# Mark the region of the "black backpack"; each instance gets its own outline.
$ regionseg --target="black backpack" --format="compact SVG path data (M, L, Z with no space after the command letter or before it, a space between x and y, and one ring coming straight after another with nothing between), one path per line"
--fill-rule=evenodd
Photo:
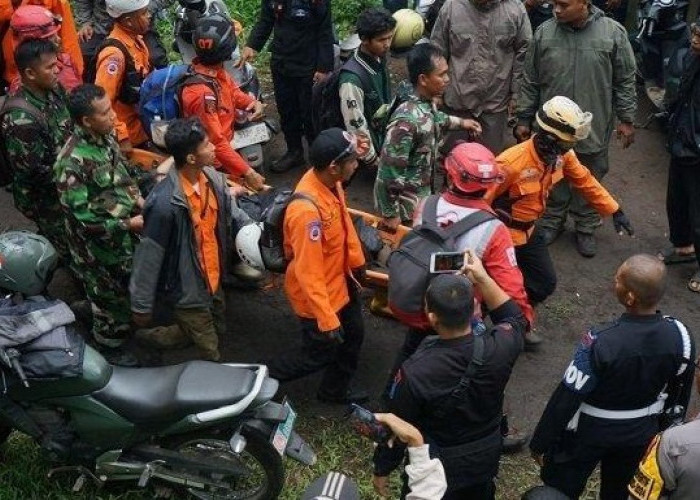
M432 253L456 251L455 242L459 236L484 223L496 218L492 213L480 210L475 212L446 228L441 228L437 222L437 206L440 195L432 195L427 198L422 217L422 224L414 228L402 239L398 248L392 252L388 260L389 279L388 294L388 303L393 314L402 322L412 327L424 329L429 326L424 313L424 295L434 275L430 273L430 262Z
M364 89L370 88L372 84L371 78L363 66L352 56L339 68L335 70L326 78L322 81L315 83L312 90L311 111L312 122L315 135L326 129L336 127L345 129L345 125L342 113L339 92L339 81L341 72L348 71L356 75L360 80L361 84Z
M48 135L49 127L46 116L36 107L23 98L18 96L0 96L0 122L3 120L5 115L12 110L19 109L24 111L31 115L42 126L42 134L46 137L40 137L36 140L49 140ZM13 182L14 168L9 159L6 147L6 140L3 136L0 145L0 188L8 185Z
M118 48L122 53L125 59L125 72L121 87L119 91L118 99L125 104L130 105L138 104L140 96L140 88L143 82L144 78L136 69L134 60L127 47L119 40L112 38L106 38L89 61L84 73L84 81L87 83L95 83L97 71L97 63L101 51L109 46Z
M262 211L260 220L263 224L263 229L259 244L263 261L266 270L277 273L285 273L288 263L284 255L284 248L283 227L286 210L290 203L296 200L304 200L311 203L318 210L315 200L307 194L300 192L295 192L289 188L283 188L278 190L271 201Z

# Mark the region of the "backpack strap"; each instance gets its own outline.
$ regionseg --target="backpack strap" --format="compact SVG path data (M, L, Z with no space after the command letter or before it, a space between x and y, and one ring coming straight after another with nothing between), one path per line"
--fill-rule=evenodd
M439 200L439 195L430 195L425 199L422 216L421 226L427 227L436 232L443 233L437 222L437 207Z
M343 64L341 71L347 71L355 75L359 78L363 90L374 86L373 82L370 76L367 71L356 59L357 56L356 53Z
M448 238L454 239L480 225L491 220L496 218L496 216L490 212L483 210L479 210L453 224L444 230L445 234Z
M11 96L5 100L0 109L0 119L9 112L13 110L20 110L24 111L33 117L42 127L43 131L48 132L49 126L46 116L35 106L29 102L24 98L20 96Z
M457 404L463 401L470 386L479 368L485 364L485 344L484 335L473 335L474 343L472 356L458 384L441 404L439 404L436 410L435 415L442 418L452 411Z
M294 192L288 201L287 206L288 206L293 202L299 200L304 200L311 203L319 214L320 217L320 210L313 197L306 193L302 192Z
M215 79L199 73L195 71L191 64L186 75L182 79L176 93L180 105L182 102L182 92L184 88L191 85L204 84L210 87L214 93L218 104L220 97L219 84Z

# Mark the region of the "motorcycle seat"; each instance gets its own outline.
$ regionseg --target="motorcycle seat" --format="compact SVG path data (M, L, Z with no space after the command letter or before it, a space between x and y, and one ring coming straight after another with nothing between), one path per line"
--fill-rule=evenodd
M236 403L249 394L253 387L256 373L249 369L233 367L206 361L191 361L177 365L153 368L134 368L114 367L112 375L106 386L93 394L94 398L126 419L134 423L145 423L159 420L176 421L190 414L214 409Z

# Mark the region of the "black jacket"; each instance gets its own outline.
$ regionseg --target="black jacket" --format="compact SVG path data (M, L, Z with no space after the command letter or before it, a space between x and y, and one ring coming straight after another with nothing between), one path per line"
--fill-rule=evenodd
M186 308L209 307L212 301L197 254L195 237L188 205L180 181L177 169L172 168L168 176L155 187L147 198L143 213L145 223L141 240L135 252L130 283L131 310L138 313L153 313L154 309L160 311L176 306ZM232 219L240 226L251 222L248 216L237 207L235 200L231 197L223 175L208 166L204 171L216 196L218 205L217 235L221 276L225 274L233 243L232 238Z
M449 490L490 480L496 475L502 442L500 430L504 392L514 364L523 346L523 336L527 322L520 309L514 301L510 300L490 313L494 326L484 337L484 364L478 368L462 401L446 413L443 405L464 374L473 356L474 338L470 335L448 340L433 336L426 338L417 351L402 366L397 375L390 393L389 411L414 425L422 432L430 446L431 456L440 456L444 464ZM394 448L379 445L374 456L375 474L385 476L401 463L404 449L394 444Z
M334 53L333 48L334 40L330 0L262 0L259 20L253 28L246 45L259 52L263 48L272 32L273 39L270 45L272 70L289 77L309 77L316 71L328 72L334 69ZM303 17L295 14L307 13Z
M689 47L682 47L671 56L668 67L669 83L667 91L670 95L667 99L668 107L671 114L668 130L668 145L669 151L673 157L692 164L700 163L700 56L693 53ZM678 82L677 90L673 82Z

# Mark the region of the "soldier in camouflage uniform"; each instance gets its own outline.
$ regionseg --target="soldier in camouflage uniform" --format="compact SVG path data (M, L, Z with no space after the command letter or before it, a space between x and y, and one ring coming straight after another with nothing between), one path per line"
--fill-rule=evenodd
M75 265L84 282L88 299L92 302L93 318L92 332L95 340L107 348L102 352L119 360L124 360L123 351L118 350L130 333L130 310L128 286L137 234L143 228L143 219L140 213L143 202L136 184L130 175L128 165L113 134L115 114L103 89L87 83L70 93L69 108L76 125L75 131L59 154L53 169L60 201L65 214L69 248Z
M71 132L72 124L67 105L67 95L58 82L57 54L59 49L49 40L28 40L19 45L16 51L16 58L23 85L9 98L0 121L0 130L7 159L14 171L12 187L15 207L37 225L39 233L51 242L65 263L70 261L65 237L64 220L54 183L52 168L59 150L65 143Z
M401 223L410 223L416 206L420 200L431 193L431 180L433 176L438 147L442 134L447 130L465 129L475 136L482 132L478 122L449 115L437 110L433 100L441 95L449 82L447 62L441 50L432 44L421 44L413 48L407 59L409 77L416 91L408 101L399 106L390 119L381 155L374 189L375 203L386 227L395 228Z

